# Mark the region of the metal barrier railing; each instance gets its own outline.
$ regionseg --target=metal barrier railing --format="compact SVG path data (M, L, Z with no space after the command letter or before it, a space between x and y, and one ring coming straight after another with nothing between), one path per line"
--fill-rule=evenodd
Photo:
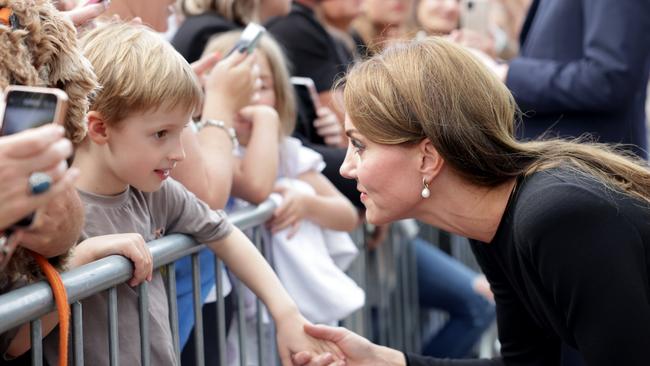
M414 254L398 230L393 230L390 239L376 251L370 252L364 249L364 233L360 230L352 233L354 241L361 247L361 254L349 271L349 275L369 293L368 299L370 304L342 321L343 325L367 337L371 335L373 329L379 329L381 343L407 351L419 351L417 284ZM119 330L117 326L117 295L116 286L130 280L132 273L132 263L122 256L111 256L63 273L62 278L68 293L72 314L72 347L71 360L74 365L84 365L82 323L82 307L80 300L102 291L108 291L109 327L109 357L111 365L118 365ZM193 286L195 354L197 365L204 366L203 327L199 261L198 252L206 246L199 245L187 236L175 234L148 243L152 254L155 268L164 268L171 329L177 361L180 365L180 354L178 320L176 297L175 261L185 256L191 256ZM51 290L48 284L43 281L0 295L0 334L30 321L32 345L31 351L32 365L42 365L43 355L40 317L55 309ZM254 228L266 222L272 214L276 206L269 200L256 207L230 214L230 221L243 230ZM139 297L141 353L141 365L150 365L148 322L148 285L144 283L138 287ZM220 364L227 365L225 317L224 301L217 300L218 345ZM242 307L244 301L239 301L237 314L240 346L246 342L245 320ZM262 350L266 341L262 335L261 304L257 299L257 348ZM216 258L215 271L217 299L222 299L222 273L223 263ZM255 228L251 239L263 253L261 229ZM274 365L278 359L263 359L261 350L257 361L259 365ZM239 365L247 365L245 347L240 347ZM373 317L373 308L381 315Z

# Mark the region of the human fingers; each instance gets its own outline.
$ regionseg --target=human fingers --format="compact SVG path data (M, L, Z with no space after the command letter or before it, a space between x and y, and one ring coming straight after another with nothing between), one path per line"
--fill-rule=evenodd
M43 171L56 166L62 161L63 161L71 155L73 151L73 147L70 141L66 139L60 139L52 144L41 153L25 159L17 166L23 173L30 174L34 172Z
M207 55L192 63L191 66L195 74L200 78L204 75L203 74L212 69L221 59L221 54L218 52L214 52L208 55Z
M53 183L49 189L43 193L36 195L31 195L27 196L27 204L23 205L24 212L22 212L21 217L26 215L45 205L54 198L62 194L73 186L75 181L81 172L76 168L69 168L59 181Z
M341 146L343 142L343 138L339 135L328 135L330 136L325 136L324 139L325 144L329 146Z
M132 261L134 266L133 276L129 283L130 286L135 286L147 279L151 271L146 251L144 239L139 234L135 234L127 238L129 239L122 243L123 247L121 253Z
M301 221L297 221L290 225L289 230L287 234L287 239L292 239L299 230L301 223Z
M9 158L27 158L42 152L54 143L62 139L65 131L62 126L53 124L48 124L38 128L26 130L16 134L0 137L0 153Z
M308 323L303 326L305 333L315 338L329 341L335 343L335 344L341 341L346 335L349 331L347 329L339 327L333 327L321 325L314 325Z
M308 352L300 352L293 356L294 365L299 366L318 366L337 365L337 362L332 354L328 353L324 353L319 355L313 355Z
M108 2L103 2L93 4L82 6L62 13L77 27L81 26L94 19L101 15L108 7Z
M339 124L335 122L335 123L326 124L318 126L317 127L317 132L320 136L335 135L339 135L343 132Z

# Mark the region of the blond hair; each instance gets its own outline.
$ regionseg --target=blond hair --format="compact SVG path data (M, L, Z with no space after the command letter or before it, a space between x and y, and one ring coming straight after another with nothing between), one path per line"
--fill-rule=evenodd
M514 137L514 125L520 114L508 88L467 51L461 47L441 38L433 37L393 45L374 57L353 67L345 80L344 101L347 113L359 132L372 141L390 145L416 143L428 138L450 167L468 182L483 186L494 186L516 177L559 166L564 166L597 179L608 187L650 203L650 171L645 162L629 153L624 153L611 146L588 142L586 138L570 141L556 139L528 142L517 142Z
M259 5L259 0L178 0L177 5L185 16L189 16L198 15L209 12L214 12L235 23L242 24L247 24L253 21L258 21L257 16L257 12Z
M290 82L290 78L286 59L282 50L278 43L269 34L265 33L259 41L257 48L268 61L271 71L276 102L275 108L279 116L282 128L282 133L286 136L290 135L293 131L295 127L296 115L296 103L294 94L294 90ZM204 51L204 55L219 51L223 56L233 47L241 35L241 31L231 31L214 36L208 43Z
M202 98L202 90L190 65L158 34L146 26L115 22L105 24L87 33L82 40L82 48L85 55L91 62L97 75L101 88L90 105L90 109L99 112L110 123L117 123L133 113L142 112L163 108L169 110L179 107L185 108L190 112L199 106Z

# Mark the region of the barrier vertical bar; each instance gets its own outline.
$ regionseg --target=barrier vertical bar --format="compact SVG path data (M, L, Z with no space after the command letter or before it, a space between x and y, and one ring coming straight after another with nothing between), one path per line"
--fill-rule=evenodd
M111 287L108 291L108 311L109 333L109 357L111 366L119 366L119 357L118 359L119 352L118 323L117 319L118 315L117 308L117 291L116 287Z
M166 277L166 291L168 299L169 323L170 321L173 345L177 364L180 364L179 327L177 305L177 296L175 270L175 263L172 262L165 267Z
M148 309L149 305L148 290L148 284L146 281L141 283L138 287L139 324L140 328L141 357L141 366L150 366L150 348L149 325L149 313Z
M192 273L193 308L194 316L194 324L195 354L196 366L204 366L205 362L204 357L203 320L202 319L202 308L201 287L200 272L199 253L195 253L191 255Z
M227 360L226 356L226 327L227 323L225 317L225 297L223 293L223 273L224 275L223 267L223 263L219 258L215 256L215 268L216 290L217 323L217 336L219 355L219 365L226 365Z
M78 301L72 304L72 330L73 352L73 358L75 366L83 366L84 362L83 357L83 330L82 305Z
M30 322L30 329L31 351L31 358L32 356L31 365L34 366L42 366L43 355L42 348L42 326L40 318L38 318Z

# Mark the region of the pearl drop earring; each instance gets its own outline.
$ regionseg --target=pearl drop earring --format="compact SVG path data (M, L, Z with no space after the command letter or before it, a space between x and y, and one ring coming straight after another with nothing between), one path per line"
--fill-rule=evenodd
M425 199L429 197L430 197L430 190L425 178L423 178L423 188L421 192L421 197Z

